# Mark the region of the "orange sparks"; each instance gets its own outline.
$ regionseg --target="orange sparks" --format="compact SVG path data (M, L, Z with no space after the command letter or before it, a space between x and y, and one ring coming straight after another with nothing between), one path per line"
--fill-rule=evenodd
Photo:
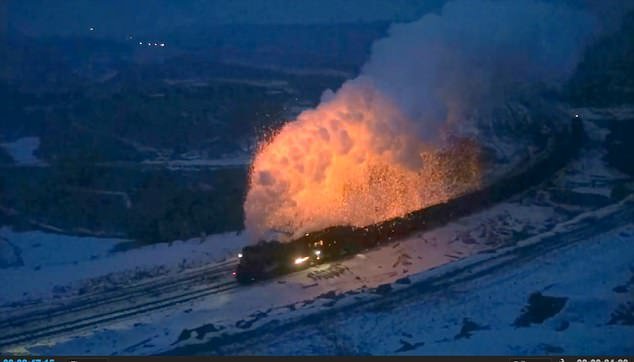
M480 181L480 158L476 142L464 139L446 141L443 145L430 145L422 141L415 124L370 85L356 82L344 86L333 99L324 102L314 110L305 111L294 121L287 124L266 144L261 147L254 160L250 176L250 186L244 206L247 231L254 240L276 238L280 239L296 237L304 233L335 225L348 225L363 226L394 217L437 203L477 186Z

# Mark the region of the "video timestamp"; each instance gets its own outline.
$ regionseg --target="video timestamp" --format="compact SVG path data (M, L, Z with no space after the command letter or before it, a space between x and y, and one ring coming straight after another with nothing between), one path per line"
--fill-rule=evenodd
M605 358L603 359L599 358L596 358L592 359L578 359L575 361L580 362L628 362L630 361L626 358L620 359L622 358L616 359L612 358L614 359Z
M56 360L52 358L19 358L15 359L9 358L3 358L2 361L5 362L56 362Z

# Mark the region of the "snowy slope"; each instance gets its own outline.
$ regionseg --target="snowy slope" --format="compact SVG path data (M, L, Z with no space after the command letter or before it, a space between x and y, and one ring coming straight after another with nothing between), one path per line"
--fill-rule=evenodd
M193 269L235 256L236 252L245 244L245 239L233 232L166 244L156 244L125 251L116 251L117 245L124 245L128 240L85 237L77 237L46 233L38 231L17 232L3 226L0 230L0 243L11 246L11 253L17 255L19 260L14 266L2 269L2 279L5 286L0 298L0 310L6 310L10 302L15 307L53 298L57 299L73 293L78 293L123 286L145 278L172 274Z
M168 292L134 290L134 297L117 301L116 310L109 305L97 305L81 312L62 313L49 320L43 319L34 325L43 332L42 337L6 345L0 334L0 350L46 354L267 353L397 353L439 353L455 345L458 351L509 353L530 347L534 353L551 348L552 352L576 348L571 339L542 348L542 340L532 335L536 329L511 326L534 291L549 296L570 298L582 292L580 285L596 286L591 297L602 308L588 318L589 323L606 323L604 316L615 311L622 295L629 295L628 272L633 255L625 246L632 241L632 200L622 203L609 197L610 191L625 176L605 166L602 150L594 145L587 149L552 181L484 211L439 228L341 262L323 265L268 282L246 287L223 287L233 282L228 269L225 274L209 273L212 278L170 287ZM29 265L7 270L16 290L46 298L52 285L70 287L55 303L60 306L73 305L76 285L87 286L96 298L110 290L121 291L159 275L168 281L211 265L237 252L244 242L241 236L226 234L209 237L206 242L195 240L116 253L102 251L96 259L83 261L76 265L62 263L32 271ZM518 341L494 344L487 350L466 336L476 326L488 326L490 333L510 333ZM588 256L597 259L578 284L571 273L578 268L586 244ZM571 314L558 326L582 335L584 318L573 319ZM613 268L600 283L590 277L601 264L611 260ZM627 352L620 327L615 328L609 343ZM627 291L612 299L603 298L605 290L621 285ZM321 342L291 343L297 337L296 333L308 333ZM23 308L4 305L6 316L19 316ZM592 139L599 142L605 131L590 126ZM443 345L440 340L455 338L463 327L465 337ZM352 327L328 328L339 320L346 320ZM95 320L95 315L120 316L105 322ZM518 342L523 333L532 339L533 345ZM565 263L555 263L551 253L560 253ZM413 318L415 309L435 311ZM29 278L47 280L29 287ZM120 310L140 312L125 318ZM51 302L33 302L34 310ZM594 247L595 243L606 245L605 252ZM496 311L501 320L487 313L490 309ZM13 292L12 300L20 300L20 292ZM68 279L54 277L56 270ZM159 310L147 308L161 302ZM356 324L366 332L354 332ZM387 340L383 348L375 341ZM507 292L517 285L517 294ZM543 325L552 328L549 318ZM572 197L562 197L574 189ZM198 297L183 299L189 293ZM370 343L362 341L367 333ZM430 333L422 333L428 324ZM433 284L437 290L426 290ZM589 338L589 332L579 338Z
M238 343L225 352L247 354L480 354L540 355L547 354L563 355L578 354L631 355L634 351L634 330L632 324L634 309L634 225L629 225L524 263L517 264L474 280L456 284L432 293L426 293L424 288L418 288L418 293L388 298L380 304L340 313L335 316L292 329L281 335L264 334L254 343ZM619 310L623 310L629 304L629 320L619 319Z

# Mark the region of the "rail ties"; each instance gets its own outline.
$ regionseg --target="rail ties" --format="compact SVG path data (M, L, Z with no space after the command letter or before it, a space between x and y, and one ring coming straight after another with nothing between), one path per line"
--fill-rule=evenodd
M47 306L26 312L22 311L17 316L0 321L0 328L21 326L29 322L48 319L70 313L75 313L128 299L132 297L144 296L150 293L163 292L167 292L172 289L176 290L181 289L185 286L192 286L197 285L196 281L201 278L205 281L214 281L225 276L224 272L228 272L233 269L233 265L237 263L233 260L232 263L222 263L221 266L215 265L169 279L162 276L159 280L152 280L137 284L128 288L122 288L112 292L98 293L94 293L88 296L84 295L72 298L68 303L51 308Z
M18 333L11 333L0 337L0 349L20 343L57 335L69 332L75 332L104 323L128 318L133 316L158 310L204 297L229 291L237 288L240 286L236 281L232 280L231 281L220 283L205 289L185 293L149 302L131 307L122 306L116 310L96 315L69 321L55 326L51 326L46 324Z
M151 308L147 310L154 310L195 299L204 296L229 290L236 286L234 281L213 285L204 289L200 289L137 305L126 303L131 297L156 299L156 293L162 294L193 287L203 282L218 281L227 276L229 271L233 270L236 261L230 260L187 273L176 278L161 277L110 293L91 293L91 295L72 298L68 304L51 308L41 308L27 312L0 322L0 330L12 331L18 328L30 331L0 336L0 345L16 343L11 339L18 335L24 336L37 331L41 334L43 330L51 331L45 335L51 335L55 333L49 326L52 320L69 318L105 306L111 305L119 308L114 310L92 316L92 318L98 318L97 322L102 322L98 319L108 315L120 314L123 319L127 314L122 311L136 311L132 315L145 312L148 306L158 306L158 308ZM61 325L76 324L77 320L71 320ZM166 301L173 301L172 304L165 304ZM225 287L227 285L234 287L229 288ZM46 327L37 327L42 325Z

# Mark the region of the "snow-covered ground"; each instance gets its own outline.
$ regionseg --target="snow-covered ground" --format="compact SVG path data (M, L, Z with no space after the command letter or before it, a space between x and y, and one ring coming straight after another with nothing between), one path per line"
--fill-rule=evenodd
M629 225L525 262L507 266L503 269L472 280L429 292L419 286L413 294L386 296L380 303L349 310L275 334L266 333L245 343L237 342L224 352L247 354L381 354L437 355L450 354L469 355L473 354L544 355L632 355L634 351L634 235L634 225Z
M13 159L16 164L23 166L33 166L44 165L44 162L37 158L35 154L40 145L40 141L39 137L23 137L12 142L0 143L0 147L4 148Z
M24 303L30 304L35 300L44 300L63 297L70 293L77 293L80 288L86 291L104 287L121 286L149 276L166 275L224 260L228 257L234 257L236 251L245 244L244 238L234 233L217 234L202 238L138 247L129 250L117 247L132 242L125 240L88 237L79 237L35 231L17 232L3 226L0 230L0 253L0 266L3 260L14 262L9 266L1 270L4 288L0 296L0 310L14 302L17 307Z
M595 220L609 219L626 206L630 208L625 218L633 216L632 199L627 202L580 214L530 238L515 240L507 239L508 246L492 253L482 242L488 237L477 238L474 243L467 238L452 242L450 236L458 236L478 222L485 222L488 217L476 216L464 222L405 240L395 246L372 251L340 263L325 265L273 281L201 298L155 313L75 333L71 336L43 339L37 344L15 346L12 350L43 354L150 354L164 352L183 354L194 353L300 354L323 353L393 353L402 348L401 352L442 354L454 347L445 338L458 336L463 322L467 335L473 332L466 318L491 330L481 338L489 338L497 330L498 336L514 331L515 343L497 337L497 342L476 347L468 337L455 339L462 353L541 353L544 332L512 325L516 319L520 321L521 308L533 292L542 292L546 296L579 298L579 303L567 304L564 316L543 324L547 329L570 328L572 334L553 345L571 352L604 327L596 325L598 320L617 310L619 302L627 303L627 293L605 294L605 290L628 284L628 268L632 268L634 232L631 224L608 233ZM608 336L612 354L624 350L631 327L614 326ZM568 246L551 254L533 249L535 244L547 250L550 243L559 243L564 238ZM591 303L589 315L583 315L584 299L578 296L585 292L601 309ZM298 336L305 333L323 335L297 342ZM409 348L423 340L430 349ZM526 333L532 339L522 344L521 333ZM385 324L372 327L373 317ZM603 236L585 239L596 231ZM346 324L346 318L351 318L349 327L341 326ZM598 351L589 344L586 351ZM472 253L461 248L470 245ZM377 340L366 343L370 335ZM413 310L426 311L417 315ZM380 339L388 341L381 346Z
M1 228L0 239L16 247L23 262L1 270L9 292L2 295L2 317L20 316L26 300L33 310L52 304L48 298L55 297L55 306L70 305L84 295L116 301L117 309L96 303L79 312L57 314L37 321L43 337L7 345L0 334L0 350L41 354L102 354L211 353L248 354L397 353L430 354L463 353L562 354L580 352L631 353L632 326L618 323L631 323L632 283L634 229L631 197L622 203L611 198L611 189L626 177L604 165L602 149L592 146L552 181L484 211L344 261L323 265L250 287L233 286L232 276L211 274L213 280L190 281L154 291L132 287L161 277L168 281L201 270L236 254L246 242L242 235L225 234L164 245L147 246L124 251L114 246L127 241L86 238L72 238L32 232L21 233ZM606 131L588 124L593 142L600 142ZM127 291L135 291L128 299L114 298L111 291ZM541 309L557 309L541 315ZM122 313L134 313L104 321ZM77 255L64 255L77 248Z

